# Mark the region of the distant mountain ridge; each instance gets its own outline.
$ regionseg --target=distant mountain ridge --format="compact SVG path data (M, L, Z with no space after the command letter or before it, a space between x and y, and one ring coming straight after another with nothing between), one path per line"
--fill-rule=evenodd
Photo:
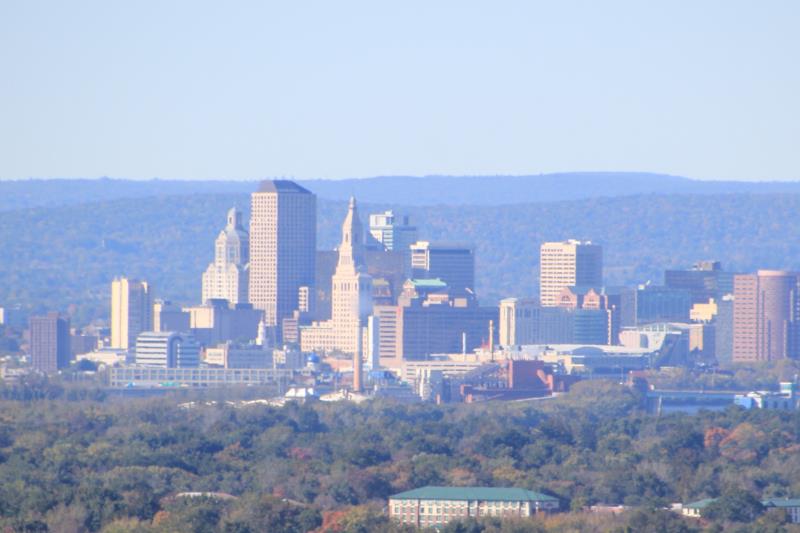
M663 174L626 172L573 172L522 176L383 176L368 178L333 180L296 180L325 200L344 200L353 194L362 202L399 204L409 206L455 205L499 205L578 200L596 197L615 197L650 194L800 193L800 181L784 182L705 181ZM197 194L227 194L248 193L256 189L257 181L189 180L124 180L103 178L99 179L41 179L0 181L0 211L34 207L53 207L131 198L177 196Z

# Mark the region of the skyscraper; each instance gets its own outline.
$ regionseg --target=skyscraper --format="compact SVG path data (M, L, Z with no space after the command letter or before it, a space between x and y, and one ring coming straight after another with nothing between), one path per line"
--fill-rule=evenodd
M796 334L798 318L798 274L784 271L761 270L754 274L736 275L734 279L733 324L733 362L766 361L797 356Z
M506 298L500 301L499 312L499 345L506 346L532 344L537 338L539 311L539 306L537 301L533 299Z
M559 294L566 287L575 286L592 287L598 289L603 286L603 262L602 247L587 241L569 240L562 242L547 242L542 244L540 250L540 302L543 307L550 307L557 306Z
M328 351L335 350L350 354L356 353L363 344L364 329L367 324L367 319L372 312L372 280L368 273L364 257L364 234L357 210L355 199L351 198L346 216L342 226L342 237L338 251L338 260L335 272L332 277L331 304L331 320L315 323L308 327L301 329L301 344L303 351L322 350Z
M367 318L372 312L372 280L368 274L364 257L364 237L361 223L357 211L355 199L351 197L347 215L342 227L342 240L339 247L339 258L336 270L332 279L332 318L336 340L336 347L346 353L354 353L361 344L362 327L366 326Z
M202 278L202 300L203 304L210 299L226 299L233 305L248 302L249 236L242 223L242 213L234 207L228 211L226 226L219 234L215 242L215 255L214 260L205 271Z
M724 271L719 261L706 260L695 263L691 269L679 270L666 270L664 276L666 287L672 289L684 289L690 291L692 303L706 303L712 298L719 300L723 295L732 293L734 273Z
M29 321L30 333L30 351L32 368L44 372L55 372L69 365L70 355L70 326L68 318L62 318L58 313L52 312L44 316L32 316Z
M410 225L407 215L400 219L391 209L381 213L370 214L369 219L369 231L372 238L382 244L384 249L388 251L396 251L402 253L407 269L410 265L410 246L417 241L417 228Z
M411 245L411 265L413 277L423 279L440 279L448 285L451 295L458 296L475 291L475 261L473 249L468 246L419 241Z
M137 337L141 332L152 330L153 326L152 314L153 308L152 301L153 297L152 288L146 281L130 280L124 277L115 279L112 283L111 294L111 348L124 349L134 349Z
M294 182L282 180L263 181L251 197L249 292L249 299L255 308L264 311L266 326L280 326L283 319L291 317L294 310L298 309L300 287L314 287L316 239L316 196Z

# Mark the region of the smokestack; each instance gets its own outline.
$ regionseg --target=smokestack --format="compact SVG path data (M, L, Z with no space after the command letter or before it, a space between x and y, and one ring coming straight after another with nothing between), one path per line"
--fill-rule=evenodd
M489 349L491 357L491 360L494 361L494 348L493 339L494 325L493 320L489 320Z
M352 392L358 393L362 392L362 370L363 362L362 358L363 332L361 327L359 324L357 338L356 349L353 358L353 381Z

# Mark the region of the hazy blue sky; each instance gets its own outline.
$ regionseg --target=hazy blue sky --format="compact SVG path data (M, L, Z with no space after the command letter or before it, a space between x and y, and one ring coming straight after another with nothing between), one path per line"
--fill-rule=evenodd
M2 0L0 8L0 178L108 176L138 178L358 177L383 174L518 174L581 170L643 170L710 179L800 179L800 1L528 1L270 2Z

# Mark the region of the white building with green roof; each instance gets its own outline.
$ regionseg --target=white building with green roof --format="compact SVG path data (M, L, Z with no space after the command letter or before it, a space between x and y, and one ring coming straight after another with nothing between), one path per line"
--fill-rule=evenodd
M800 499L796 498L770 498L762 501L762 505L766 508L777 508L785 510L792 524L796 524L800 523Z
M707 498L701 500L682 505L681 508L681 514L688 517L698 518L702 516L702 512L705 508L716 500L716 498Z
M556 498L543 494L519 488L469 487L442 487L428 486L393 495L389 500L389 511L390 517L402 523L420 527L432 527L441 526L453 520L489 516L512 517L528 517L543 512L553 512L558 510L560 502Z

